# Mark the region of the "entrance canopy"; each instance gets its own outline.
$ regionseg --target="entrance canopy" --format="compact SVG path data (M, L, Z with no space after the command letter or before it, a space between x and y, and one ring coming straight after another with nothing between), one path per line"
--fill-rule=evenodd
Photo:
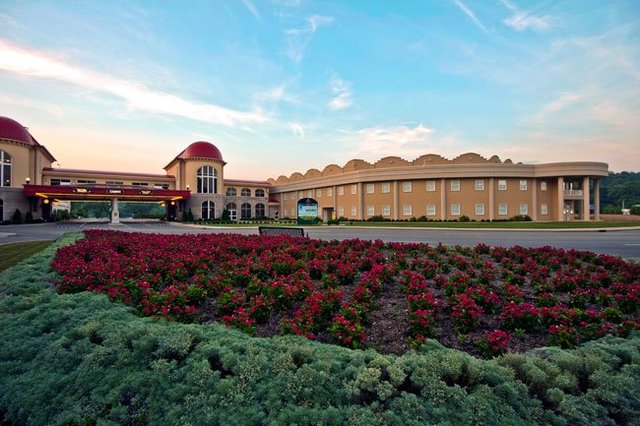
M23 193L28 197L38 197L42 199L61 200L79 200L102 201L110 201L115 198L124 202L131 201L155 202L185 200L190 198L190 191L173 190L156 188L150 188L142 186L87 185L23 185Z

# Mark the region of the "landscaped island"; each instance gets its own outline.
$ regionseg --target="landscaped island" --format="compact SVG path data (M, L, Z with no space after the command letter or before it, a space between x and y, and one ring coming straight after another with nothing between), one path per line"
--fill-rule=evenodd
M355 241L329 242L293 238L226 235L156 235L92 231L64 238L0 276L0 419L9 424L417 424L633 424L640 415L640 337L638 333L638 264L587 252L478 246L474 248ZM370 349L352 350L316 341Z

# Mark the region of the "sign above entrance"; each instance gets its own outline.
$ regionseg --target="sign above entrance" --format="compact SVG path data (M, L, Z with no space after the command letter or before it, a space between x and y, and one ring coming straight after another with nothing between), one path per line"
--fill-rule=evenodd
M303 198L298 201L297 206L297 224L315 224L318 220L318 202L311 198Z

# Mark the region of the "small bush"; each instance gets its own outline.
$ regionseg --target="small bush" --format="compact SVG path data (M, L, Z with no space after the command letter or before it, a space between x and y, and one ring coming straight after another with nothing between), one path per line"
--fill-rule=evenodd
M12 217L12 223L15 224L22 224L23 222L23 217L21 211L18 209L16 209Z

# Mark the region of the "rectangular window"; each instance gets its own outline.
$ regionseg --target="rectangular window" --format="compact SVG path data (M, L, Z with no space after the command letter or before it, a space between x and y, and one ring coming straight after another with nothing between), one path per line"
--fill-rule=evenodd
M344 217L344 209L343 207L339 207L338 210L338 217Z
M327 188L327 195L328 197L332 197L333 195L333 189L334 188L331 187Z
M460 180L451 180L450 183L450 187L451 191L456 192L460 191Z
M337 188L337 192L340 196L344 195L344 186L338 186Z
M435 216L436 214L436 206L433 204L428 204L426 210L426 215L429 216Z
M547 182L545 181L541 181L540 184L540 190L543 191L547 191Z
M169 184L155 183L154 186L154 188L159 189L169 189Z
M459 216L461 211L460 204L451 204L451 215L454 216Z
M96 184L96 181L94 180L89 180L79 179L78 181L77 179L77 184Z
M426 191L429 192L435 192L436 190L436 181L434 180L427 180L426 183Z
M307 198L312 198L313 196L313 190L308 190L307 193Z
M321 198L322 196L322 191L321 189L317 189L316 192L316 196L317 198Z
M146 182L132 182L132 186L148 186L150 185Z
M374 216L375 214L375 210L374 206L368 206L367 209L367 215L370 216Z
M483 191L484 189L484 179L476 179L475 182L475 189L478 191Z
M527 215L528 213L528 205L525 203L521 203L520 206L520 215Z
M366 190L367 194L373 194L375 190L375 185L370 183L371 184L367 184Z
M283 198L284 196L284 201L287 201L288 199L288 195L289 194L285 193L284 194Z
M520 190L522 191L526 191L528 186L527 181L528 180L520 180L519 185Z
M106 185L123 185L123 182L121 181L106 181Z
M412 205L410 204L407 204L403 205L403 215L406 216L411 216L412 214Z
M390 193L390 183L386 182L381 184L382 188L382 190L381 188L382 193Z
M59 186L70 185L71 183L72 182L68 179L53 179L52 177L51 181L51 185L54 186Z
M498 214L501 215L506 215L508 214L508 210L507 205L506 203L500 203L499 205L499 209Z
M507 182L508 181L500 179L502 180L498 180L498 190L501 191L506 191L507 189Z
M356 184L352 184L351 187L351 194L357 194L358 185Z
M388 205L383 205L382 208L382 215L385 216L390 216L390 206Z
M403 182L403 192L408 193L408 192L412 192L412 182L408 181L410 182Z
M356 206L352 206L351 211L351 215L353 216L357 216L357 208Z
M475 213L477 216L481 216L485 214L485 206L483 203L479 203L475 205Z
M546 204L541 204L540 209L540 214L543 215L547 215L548 213L548 205Z

